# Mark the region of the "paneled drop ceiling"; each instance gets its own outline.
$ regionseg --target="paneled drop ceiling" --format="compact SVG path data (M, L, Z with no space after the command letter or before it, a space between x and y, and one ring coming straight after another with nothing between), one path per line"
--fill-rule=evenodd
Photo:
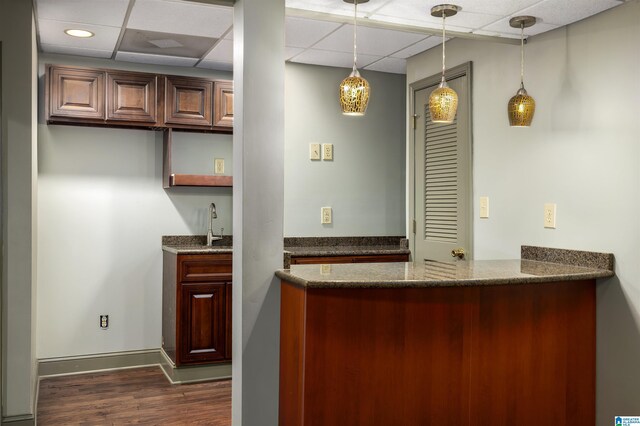
M104 58L133 62L232 70L233 56L233 8L194 0L35 0L40 48L45 52ZM441 1L425 0L370 0L358 6L358 68L395 73L405 73L406 58L439 45L442 39L437 36L442 21L429 15L429 9ZM622 0L455 0L455 4L462 7L462 11L447 21L447 29L453 37L481 38L494 37L499 41L512 41L519 37L519 30L510 27L508 21L512 16L531 15L538 18L538 24L525 30L527 35L539 34L580 20L621 4ZM340 0L286 0L287 14L285 25L285 61L350 68L352 64L352 26L353 6ZM75 38L65 34L64 29L84 29L96 34L90 38Z

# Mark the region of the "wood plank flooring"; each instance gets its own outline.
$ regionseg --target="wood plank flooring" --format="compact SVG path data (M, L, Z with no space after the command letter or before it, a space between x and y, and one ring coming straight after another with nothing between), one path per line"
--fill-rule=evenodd
M141 368L42 379L40 383L37 420L38 425L126 425L133 424L156 425L201 425L224 426L231 425L231 380L181 385L171 385L158 366Z

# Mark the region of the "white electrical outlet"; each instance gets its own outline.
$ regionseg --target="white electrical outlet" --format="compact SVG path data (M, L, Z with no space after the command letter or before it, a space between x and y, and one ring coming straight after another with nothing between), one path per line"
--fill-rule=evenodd
M556 229L556 203L545 203L544 206L544 227L549 228Z
M481 197L480 196L479 205L480 203L479 214L480 218L489 218L489 198L485 196Z
M309 145L309 156L310 160L320 160L320 144L318 143L312 143L310 144Z
M323 158L323 160L328 161L333 160L333 144L332 144L326 143L328 144L322 144Z
M330 207L322 207L321 210L321 224L331 224L332 222L332 208Z
M224 159L220 158L215 158L214 161L214 173L217 174L224 174Z

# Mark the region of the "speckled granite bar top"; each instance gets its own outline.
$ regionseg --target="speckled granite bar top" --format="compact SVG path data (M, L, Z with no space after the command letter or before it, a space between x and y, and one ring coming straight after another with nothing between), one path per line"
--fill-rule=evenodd
M281 279L304 287L315 288L384 288L491 285L507 285L592 279L611 277L614 270L524 259L522 260L490 260L442 262L432 261L396 263L346 264L318 265L292 265L289 269L280 270L275 273Z

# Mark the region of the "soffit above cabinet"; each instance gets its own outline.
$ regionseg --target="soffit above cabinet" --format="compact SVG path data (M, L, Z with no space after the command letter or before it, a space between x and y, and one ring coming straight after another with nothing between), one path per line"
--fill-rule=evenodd
M206 68L230 71L233 66L233 9L231 0L81 0L35 0L40 50L45 52L114 59L131 62ZM430 16L429 9L442 1L408 0L370 0L358 7L359 25L359 68L405 74L406 58L440 45L441 20ZM491 37L499 41L516 42L520 32L509 25L509 18L519 15L531 15L538 18L538 23L525 31L527 36L545 32L586 18L623 3L617 0L455 0L463 10L446 24L450 37L481 38ZM287 14L285 25L285 61L331 66L352 67L346 59L352 48L352 28L353 6L341 0L286 0ZM63 30L79 27L95 33L93 37L81 39L67 36Z

